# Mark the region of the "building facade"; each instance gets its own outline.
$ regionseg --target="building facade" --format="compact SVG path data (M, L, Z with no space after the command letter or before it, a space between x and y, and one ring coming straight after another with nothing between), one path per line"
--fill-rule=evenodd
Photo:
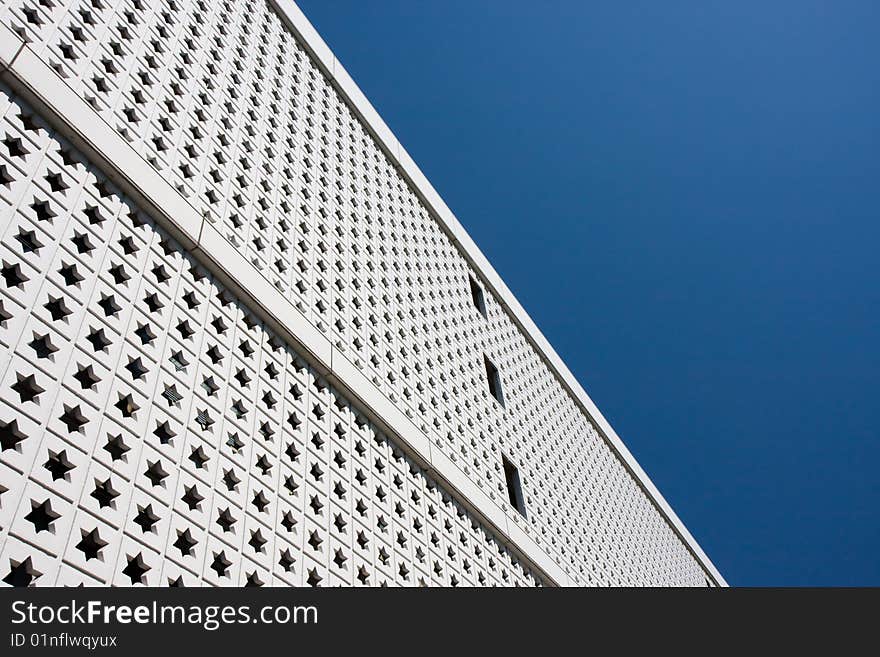
M724 580L298 8L288 0L0 0L0 516L0 580L9 585L271 585L276 586L725 585Z

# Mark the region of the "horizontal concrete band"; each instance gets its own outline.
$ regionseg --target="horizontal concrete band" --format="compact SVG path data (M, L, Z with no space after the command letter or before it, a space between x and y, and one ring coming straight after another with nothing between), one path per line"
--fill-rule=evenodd
M587 416L591 419L606 441L691 552L720 586L726 586L726 581L638 463L610 424L570 371L451 211L305 16L292 0L268 0L362 122L432 214L440 226L450 237L462 254L494 294L523 334Z
M550 584L569 585L566 573L511 516L440 450L433 449L427 436L321 333L211 224L166 180L143 158L45 62L6 26L0 25L0 78L27 101L66 138L102 169L106 175L147 212L272 328L287 339L310 363L345 393L359 402L373 421L400 443L402 448L489 527L504 544L543 575Z

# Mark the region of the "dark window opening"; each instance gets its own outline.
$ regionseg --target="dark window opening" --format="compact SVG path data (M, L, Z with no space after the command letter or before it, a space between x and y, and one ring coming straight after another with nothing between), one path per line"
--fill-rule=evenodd
M490 393L503 407L504 401L500 377L498 370L488 358L484 356L484 359L488 383Z
M522 493L521 482L519 472L516 466L511 463L506 457L502 455L503 466L510 504L517 510L517 512L525 518L526 514L525 505Z
M485 318L487 317L487 312L485 304L485 300L483 290L473 277L469 277L470 289L474 305Z

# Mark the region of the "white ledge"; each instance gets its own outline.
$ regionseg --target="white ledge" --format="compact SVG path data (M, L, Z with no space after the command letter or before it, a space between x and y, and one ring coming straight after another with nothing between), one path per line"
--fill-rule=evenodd
M24 44L23 40L11 29L6 24L0 24L0 73L6 70L19 53Z
M727 586L726 581L685 526L564 363L455 216L403 147L306 17L293 0L267 0L309 53L408 182L483 281L491 290L546 364L556 375L583 411L594 423L606 441L694 556L720 586Z

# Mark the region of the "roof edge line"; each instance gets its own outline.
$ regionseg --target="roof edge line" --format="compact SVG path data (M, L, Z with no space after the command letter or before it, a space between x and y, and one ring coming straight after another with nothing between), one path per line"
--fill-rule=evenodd
M588 417L596 424L600 433L685 545L720 586L728 586L727 582L643 469L601 412L453 213L426 177L302 11L293 0L266 0L299 40L400 172L473 268L477 271L530 343Z

